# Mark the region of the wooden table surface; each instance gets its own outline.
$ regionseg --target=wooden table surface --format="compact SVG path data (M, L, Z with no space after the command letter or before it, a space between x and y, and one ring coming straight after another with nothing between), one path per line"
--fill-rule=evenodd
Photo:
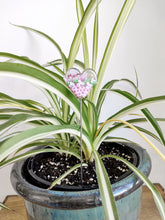
M25 208L24 204L24 200L19 196L16 195L12 196L7 196L4 202L5 206L6 205L14 211L9 211L4 209L0 210L0 220L27 220ZM141 211L140 218L139 220L161 220L159 213L156 207L151 193L146 186L143 186L142 189L142 207ZM161 194L165 202L165 194L164 190L160 184L155 184L155 185Z

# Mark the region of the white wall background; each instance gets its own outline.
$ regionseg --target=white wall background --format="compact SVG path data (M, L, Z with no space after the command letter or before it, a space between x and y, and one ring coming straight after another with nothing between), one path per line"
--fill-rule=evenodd
M136 4L121 36L117 44L107 71L106 81L115 78L127 77L135 81L135 76L134 67L136 68L139 78L139 87L144 97L159 95L165 94L165 13L165 0L137 0ZM51 36L60 44L63 51L68 55L69 47L77 24L75 10L75 0L62 0L58 1L52 0L27 0L0 0L0 51L9 52L19 55L29 56L30 58L42 63L55 59L59 57L57 52L51 43L35 35L13 26L10 23L28 26L35 28L44 32ZM120 10L123 0L102 0L102 4L100 8L100 42L99 57L101 57L103 50L115 20ZM0 91L5 92L15 97L22 98L34 98L40 101L45 101L39 91L28 83L22 81L4 77L0 79ZM150 178L153 182L160 182L165 188L165 179L164 175L165 165L152 149L134 133L129 133L122 131L124 135L128 138L133 136L137 140L148 150L152 158L153 167ZM8 194L15 194L9 180L10 166L0 171L0 202ZM120 98L117 99L112 96L110 96L106 104L104 112L102 114L102 119L106 118L111 113L125 104ZM162 104L152 107L152 111L155 116L165 116L165 104ZM155 142L155 143L165 154L165 150ZM165 131L165 127L161 124L163 131ZM89 24L88 29L91 29L91 24ZM86 5L88 0L84 0Z

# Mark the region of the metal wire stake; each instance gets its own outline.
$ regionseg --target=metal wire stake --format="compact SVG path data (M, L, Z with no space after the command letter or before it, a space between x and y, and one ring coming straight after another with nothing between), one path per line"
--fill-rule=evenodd
M81 156L81 182L83 185L83 166L82 165L83 161L83 157L82 144L82 98L80 98L80 142Z

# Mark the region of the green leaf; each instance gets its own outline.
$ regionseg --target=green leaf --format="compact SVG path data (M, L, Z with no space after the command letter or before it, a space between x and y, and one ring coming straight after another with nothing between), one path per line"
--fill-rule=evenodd
M104 141L105 142L128 142L131 143L129 142L136 144L138 144L130 140L125 138L117 137L109 136L111 137L107 137ZM98 150L97 148L96 150Z
M94 151L93 154L94 154L96 169L97 178L102 202L104 214L105 219L108 220L119 220L118 213L117 214L117 209L111 185L109 178L103 163L101 160L101 158L97 151Z
M165 219L165 204L163 199L161 195L157 189L143 173L138 170L138 168L137 168L129 162L122 158L114 155L105 155L101 158L109 157L114 158L121 161L127 165L140 179L144 182L151 191L152 193L156 204L162 219L163 220Z
M12 211L12 209L11 209L2 203L0 201L0 207L5 209L8 210Z
M82 40L83 52L84 56L84 60L85 68L89 68L89 56L88 47L87 40L86 29L84 29L83 37ZM84 13L84 10L83 5L81 0L76 0L76 4L77 12L78 22L80 23Z
M7 63L3 62L5 63L0 63L0 75L10 76L23 79L35 84L40 87L42 87L56 94L68 103L79 118L80 118L80 113L79 109L80 103L79 101L70 90L64 82L61 76L62 83L61 83L50 76L45 74L45 73L40 70L34 68L23 64L11 63ZM85 114L85 111L83 111L83 116L82 114L83 120L83 124L85 128L89 131L90 131L88 124L88 120Z
M80 132L80 130L79 126L75 125L45 125L41 126L24 131L8 139L0 145L0 161L1 161L11 154L15 151L16 151L20 148L32 142L51 135L63 133L68 133L79 136ZM91 155L92 149L91 145L92 146L90 138L87 133L83 130L82 131L83 140L85 144L84 146L83 144L83 148L85 155Z
M13 107L15 108L10 107L12 108L1 108L0 111L0 116L3 114L7 113L10 117L11 116L14 114L23 113L30 113L28 114L32 113L31 114L37 113L35 111L31 110L24 109Z
M112 80L108 82L104 85L99 94L98 100L96 106L98 114L99 116L100 114L103 103L104 102L107 91L111 91L110 90L115 83L119 81L120 80Z
M0 120L5 121L3 120L8 120L11 116L12 115L6 114L0 114Z
M48 189L48 190L52 189L55 185L60 184L63 179L75 170L79 168L81 165L82 164L77 164L71 168L67 171L54 181L53 181L51 185ZM87 164L83 163L82 166L89 166Z
M135 97L139 96L140 99L142 99L141 93L140 92L138 88L138 81L136 86L135 83L132 81L126 78L123 78L118 81L120 82L121 81L125 82L124 81L126 82L134 88L136 93L135 92Z
M49 64L44 65L47 66L55 66L55 68L59 65L63 64L62 63L61 59L59 59L52 61L47 63ZM83 62L79 60L75 60L75 62L74 62L76 66L80 67L81 69L85 69L85 66Z
M94 89L93 94L93 101L96 105L99 94L99 92L101 88L105 73L107 67L113 51L114 47L125 24L134 5L136 1L137 0L125 0L125 1L113 29L111 33L107 44L105 50L101 63L99 69L97 77L98 77L97 84Z
M7 165L14 163L20 160L25 159L29 157L31 157L37 154L41 153L45 153L52 152L50 153L57 152L67 154L73 155L74 156L80 159L80 156L72 151L68 150L59 149L55 148L51 149L47 148L49 149L42 149L29 151L25 153L21 154L18 155L11 158L0 163L0 168L2 168ZM36 144L37 144L38 143L33 143ZM34 145L36 146L38 145Z
M26 109L31 110L38 112L43 112L48 110L48 108L44 105L40 103L33 100L17 99L14 98L5 94L0 92L0 106L7 105L11 105Z
M58 99L57 95L53 93L48 90L45 90L44 92L50 104L52 109L53 109L53 114L54 112L56 116L60 118L62 117L62 111L60 105L60 99Z
M138 130L150 136L156 140L160 142L161 142L160 138L153 133L146 129L138 126L136 125L134 125ZM130 123L130 122L129 121L129 123Z
M92 61L92 69L95 69L96 68L96 64L98 51L98 24L99 26L98 21L98 7L97 5L95 16L94 24L93 37L93 46Z
M130 85L135 89L137 95L141 98L141 95L138 89L134 83L134 82L131 81L131 80L124 78L117 80L112 80L106 83L101 90L99 94L99 95L96 106L97 106L98 114L99 115L100 115L101 109L104 101L107 94L107 92L115 91L111 89L113 88L112 87L118 83L122 82L126 82Z
M137 87L136 94L136 98L138 94L138 85L139 87L138 75L136 69L134 67L136 78L136 89ZM140 97L141 98L142 98L141 94Z
M9 120L0 125L0 134L1 134L12 128L21 124L27 123L28 122L37 121L41 121L41 123L46 124L48 123L58 125L65 124L61 119L55 116L50 115L46 114L33 114L35 115L27 114L16 114L18 115L13 115Z
M145 108L140 110L142 111L142 112L147 119L155 130L159 136L163 144L165 145L165 141L163 133L157 121L153 116L149 110ZM134 96L126 91L116 90L111 90L113 91L120 94L121 95L122 95L133 102L134 103L138 102L139 100ZM155 98L156 100L156 97Z
M82 37L84 33L84 31L86 27L86 25L96 8L97 6L101 1L102 0L91 0L88 5L86 9L79 25L76 32L70 48L69 56L68 61L68 69L73 67L74 62L79 48Z
M100 130L106 130L110 125L111 124L115 122L119 122L124 124L125 125L129 127L133 130L147 142L155 151L161 158L162 159L165 161L165 156L151 141L143 134L134 126L131 124L123 120L115 118L111 119L102 124L98 130L97 131L96 135L95 135L96 137L94 143L93 142L94 149L97 149L99 145L106 137L107 134L108 136L108 133L102 131L102 137L100 134Z
M63 63L65 71L66 69L67 63L66 58L60 47L56 41L52 38L46 34L38 30L34 29L30 27L18 25L13 24L14 26L25 29L25 30L29 30L38 34L39 34L47 39L52 43L53 43L53 44L59 52L61 56Z
M131 124L135 124L133 125L140 131L150 136L156 140L160 142L161 142L160 138L156 135L150 131L146 129L136 125L138 123L143 123L147 122L146 118L135 118L137 119L132 119L125 121ZM112 132L113 131L122 127L128 128L131 129L127 126L126 126L122 123L116 123L113 125L114 126L109 129L108 130L104 135L107 136L107 134ZM161 119L157 118L156 119L156 120L160 121L158 120L163 121L161 120L165 121L165 119Z
M42 146L44 149L46 145L47 146L51 147L52 149L59 150L63 150L70 154L71 154L80 159L80 152L79 147L80 149L78 142L76 142L76 137L74 140L68 139L70 140L62 139L61 137L57 138L51 137L53 138L46 138L40 139L36 141L34 141L26 145L25 145L17 150L14 155L18 155L21 151L26 152L24 151L30 148L38 146Z
M108 120L112 118L120 118L129 114L130 113L131 113L136 110L140 110L145 108L146 107L147 107L152 104L157 103L164 102L165 100L165 96L155 96L157 97L152 97L141 100L134 103L123 108L119 111L107 119Z
M89 122L91 126L91 130L92 138L94 138L98 125L98 119L97 110L95 106L92 102L87 99L84 100L87 101L89 103L88 108L88 109L91 108L91 114L89 118L90 118Z
M7 57L13 59L22 63L28 64L28 65L40 70L46 74L51 76L52 77L56 80L60 82L61 84L63 81L62 77L57 74L56 73L45 68L38 63L32 60L27 57L19 56L14 54L2 52L0 52L0 56L5 57ZM5 63L9 63L11 62L7 62ZM61 74L64 75L64 74L65 73Z
M115 123L114 125L105 132L99 141L100 142L95 146L95 150L98 150L99 146L99 143L101 143L104 139L104 141L115 142L117 141L130 142L134 143L138 145L139 144L135 142L134 139L132 140L119 137L115 137L109 136L111 137L107 136L117 129L121 128L122 127L128 128L131 129L127 126L126 126L122 123ZM156 140L160 142L161 142L158 136L148 130L143 128L136 125L134 125L135 128L139 130L139 131L144 133L150 136ZM133 119L125 121L132 124L137 123L142 123L146 122L146 119L145 118L143 119L140 118L139 120L137 119ZM165 119L163 119L164 122L165 120ZM161 120L162 122L162 119L160 119ZM157 120L159 120L158 118Z

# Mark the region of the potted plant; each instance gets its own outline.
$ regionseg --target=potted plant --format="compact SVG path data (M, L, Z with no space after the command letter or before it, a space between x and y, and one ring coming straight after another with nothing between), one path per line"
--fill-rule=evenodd
M112 80L102 85L108 63L115 44L136 0L125 0L123 6L108 40L100 66L96 67L98 47L98 10L101 0L91 0L84 10L82 0L77 0L77 15L79 23L71 45L68 58L64 53L56 41L46 34L31 28L22 26L18 27L38 33L52 42L60 54L60 58L54 60L45 65L41 65L27 57L8 53L0 52L0 56L10 58L10 60L0 63L0 74L23 79L35 84L43 91L49 101L50 106L31 100L16 99L3 93L0 94L0 100L3 105L10 105L10 108L0 108L0 118L3 122L0 127L2 134L0 149L0 167L15 162L11 176L11 180L14 187L25 199L29 219L120 219L137 219L140 207L141 185L143 181L151 190L163 220L165 217L165 205L159 193L146 176L150 173L150 158L144 149L126 139L111 136L111 132L122 127L131 128L141 136L159 155L165 161L164 155L158 149L144 134L147 134L164 144L165 142L162 131L157 122L159 118L155 119L146 107L150 104L164 100L165 96L161 96L142 99L137 86L131 80L123 79L135 89L137 96L119 89L114 89L114 85L120 80ZM107 93L112 91L133 102L109 117L104 123L99 121L102 105L106 97ZM68 168L62 174L54 176L50 187L48 174L44 180L36 173L43 168L43 164L37 162L45 160L45 156L50 165L54 164L59 172L64 166ZM89 56L86 32L86 26L93 13L95 13L93 33L93 41L92 64L89 64ZM110 177L107 168L111 168L114 161L122 161L119 167L124 174L118 177L114 184L110 184ZM23 123L31 123L35 127L19 132L9 132L6 136L4 132ZM79 95L71 88L79 84L80 89L89 86L90 94ZM77 60L76 56L82 40L84 61ZM124 116L134 112L139 109L143 115L125 120ZM156 135L141 126L143 122L151 123L156 132ZM74 180L78 172L78 183L76 187L67 176L72 175ZM97 74L97 84L94 85L96 80L94 70ZM59 161L66 161L61 167ZM129 149L126 155L124 149ZM112 149L119 152L112 153ZM124 150L125 159L122 156ZM126 213L126 207L130 208ZM122 164L127 167L121 168ZM54 160L57 156L58 162ZM53 72L49 67L54 68ZM20 160L31 157L27 160ZM106 167L106 162L110 165Z

